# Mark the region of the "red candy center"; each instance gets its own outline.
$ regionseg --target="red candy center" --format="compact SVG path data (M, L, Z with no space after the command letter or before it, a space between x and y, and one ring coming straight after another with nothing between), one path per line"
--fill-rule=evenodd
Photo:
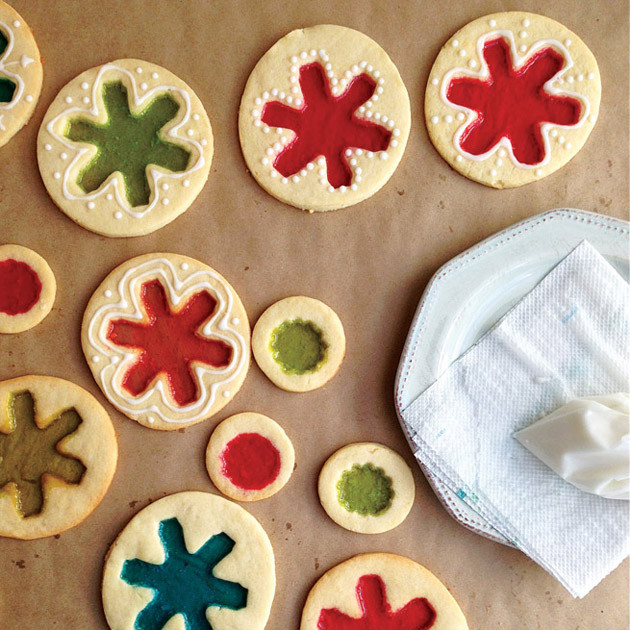
M222 463L222 473L236 486L245 490L261 490L269 485L278 477L281 467L281 454L269 439L257 433L241 433L227 443L220 456Z
M26 313L38 302L42 288L42 284L37 273L26 263L12 259L0 260L0 312L13 316Z

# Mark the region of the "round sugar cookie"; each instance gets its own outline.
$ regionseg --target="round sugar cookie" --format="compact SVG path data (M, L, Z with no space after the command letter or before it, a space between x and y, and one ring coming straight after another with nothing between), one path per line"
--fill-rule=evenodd
M258 366L275 385L287 391L304 392L319 388L329 381L338 371L345 355L345 335L341 321L334 311L321 301L309 297L293 296L281 300L275 303L264 312L255 324L252 336L252 350Z
M53 306L56 293L56 283L54 275L47 262L38 254L32 250L18 244L0 245L0 334L6 334L23 332L39 324L50 312Z
M241 387L248 369L250 354L250 330L246 312L236 292L220 274L208 266L192 258L171 253L153 253L131 259L114 269L99 286L88 303L83 319L81 338L84 355L97 383L110 402L123 413L146 427L163 430L173 430L191 425L208 418L228 404Z
M121 59L85 71L63 87L46 113L39 132L37 146L40 173L49 194L60 209L82 227L106 236L125 237L148 234L166 225L188 209L206 182L213 156L213 136L209 120L201 101L187 84L164 68L139 59Z
M308 211L328 211L356 204L377 192L391 177L402 157L410 131L410 107L408 94L397 69L384 50L366 35L348 28L334 25L319 25L293 31L278 41L260 60L250 75L242 97L239 114L239 132L242 150L249 170L261 186L280 201Z
M251 412L245 412L227 418L216 427L209 441L206 453L206 466L210 477L215 486L223 493L233 499L241 501L257 501L271 496L280 490L287 483L294 469L295 455L292 443L280 425L270 418L262 414Z
M43 71L40 53L31 30L20 15L9 5L0 0L0 147L7 143L30 119L38 100L42 88Z
M541 179L565 165L584 145L597 119L601 95L601 81L597 63L592 53L580 38L561 24L544 16L522 12L505 12L485 16L470 23L453 35L441 50L430 73L425 96L425 118L430 137L437 150L452 167L468 178L494 188L511 188Z
M394 451L383 445L375 443L356 443L345 446L334 453L326 462L319 473L318 490L320 501L328 515L339 525L351 531L368 534L376 534L391 530L404 521L413 505L415 494L415 486L412 472L402 457Z
M275 573L273 549L265 531L255 518L238 505L220 497L202 492L181 492L156 501L136 514L121 532L111 547L105 562L102 589L103 606L108 624L112 630L134 630L141 628L180 630L211 628L215 630L263 630L269 615L275 590Z
M300 630L337 630L355 628L433 630L467 630L468 626L460 607L447 589L430 571L408 558L386 553L371 553L358 555L332 568L319 579L310 591L303 610Z
M97 507L111 483L117 465L117 444L116 435L108 414L93 396L80 387L66 380L47 376L25 376L0 382L0 536L24 539L34 539L53 535L66 530L80 523Z

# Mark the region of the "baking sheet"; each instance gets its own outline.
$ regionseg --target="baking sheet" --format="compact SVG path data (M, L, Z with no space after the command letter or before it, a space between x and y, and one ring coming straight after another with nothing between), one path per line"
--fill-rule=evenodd
M295 444L297 468L289 484L273 498L245 506L267 530L276 554L277 589L268 629L296 628L307 591L324 571L357 552L386 551L408 556L431 569L456 596L472 628L627 628L627 561L584 599L575 602L558 583L520 552L483 539L459 526L443 509L414 462L397 421L392 398L396 368L420 293L437 268L464 249L519 220L552 207L574 207L624 218L628 212L628 17L625 2L583 2L575 0L505 2L492 1L431 3L364 1L272 2L105 0L99 2L10 0L33 29L45 60L43 92L31 123L0 151L0 242L15 242L35 249L48 260L58 280L55 309L41 325L23 334L0 337L0 380L32 372L70 379L92 392L109 410L119 436L120 462L113 484L100 506L83 524L56 537L31 542L0 539L0 628L107 628L100 604L100 575L105 553L118 532L139 509L165 494L190 489L216 492L205 472L203 456L212 428L226 416L248 409L265 413L281 423ZM171 434L144 429L115 411L104 399L84 361L78 340L82 313L93 290L113 267L130 257L152 251L171 251L195 257L221 272L239 292L252 323L272 301L302 293L323 300L335 309L345 325L349 350L340 373L325 388L304 395L277 390L253 363L245 384L233 402L209 421ZM406 153L391 181L376 196L354 207L332 213L308 215L280 203L265 193L248 174L238 144L237 115L241 92L256 61L277 39L292 29L320 23L336 23L362 30L384 47L397 65L411 95L413 124ZM424 86L434 59L445 39L469 21L487 13L512 9L543 13L566 24L588 43L599 61L603 84L603 105L597 125L583 150L565 167L541 181L518 189L498 191L470 182L451 170L430 145L423 122ZM35 137L47 106L65 83L87 68L121 57L139 57L167 67L194 88L209 113L215 136L215 155L208 183L190 209L180 218L152 235L130 239L107 239L80 228L54 207L40 179L35 158ZM316 480L321 465L334 450L351 441L377 440L399 451L414 469L417 499L407 520L392 532L369 537L342 530L327 517L317 501Z

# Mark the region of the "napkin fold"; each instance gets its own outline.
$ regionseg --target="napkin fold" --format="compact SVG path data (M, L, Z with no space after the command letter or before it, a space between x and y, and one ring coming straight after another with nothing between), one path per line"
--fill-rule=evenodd
M576 597L583 597L627 557L630 547L630 522L627 504L585 493L560 478L516 440L512 434L575 398L627 390L630 374L630 287L591 245L583 241L477 343L449 367L445 373L403 411L417 458L487 521L557 579Z

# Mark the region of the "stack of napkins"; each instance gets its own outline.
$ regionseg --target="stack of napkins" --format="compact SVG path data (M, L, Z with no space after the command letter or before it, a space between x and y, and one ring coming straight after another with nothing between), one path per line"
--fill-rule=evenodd
M626 558L629 552L630 526L628 503L588 494L563 480L516 440L513 434L573 399L628 390L630 374L630 287L590 244L583 242L518 303L493 329L459 359L403 412L420 461L504 536L559 580L576 597L583 597Z

